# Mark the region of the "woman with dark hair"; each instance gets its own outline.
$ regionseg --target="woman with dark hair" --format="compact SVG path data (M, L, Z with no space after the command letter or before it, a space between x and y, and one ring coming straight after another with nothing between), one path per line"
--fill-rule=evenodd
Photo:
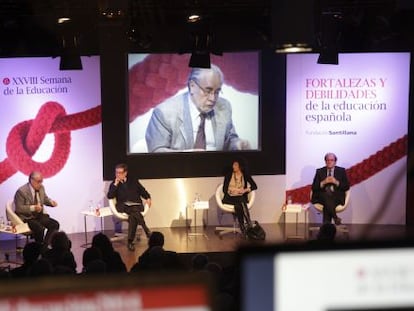
M246 230L251 223L250 216L247 204L248 202L248 193L257 189L257 185L247 170L246 162L240 158L232 161L232 168L231 172L227 173L224 178L223 188L224 196L222 203L234 205L235 213L239 223L240 229L243 235L246 235Z

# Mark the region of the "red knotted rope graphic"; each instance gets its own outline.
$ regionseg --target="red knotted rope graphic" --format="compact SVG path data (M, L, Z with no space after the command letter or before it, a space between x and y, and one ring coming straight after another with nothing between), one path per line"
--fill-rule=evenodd
M6 143L6 151L8 158L0 162L0 184L2 183L15 173L19 171L27 175L34 170L41 171L44 177L49 177L54 175L60 171L65 164L70 154L71 136L71 131L91 126L101 122L101 106L97 106L82 112L70 115L67 115L63 106L56 102L46 102L39 110L35 119L21 122L13 127L8 136ZM49 159L42 163L32 160L32 156L36 153L47 133L53 133L55 142L54 148Z
M349 181L351 186L355 185L367 179L403 157L407 155L407 146L408 138L406 134L404 136L395 141L390 144L361 162L353 166L346 170ZM295 203L305 204L310 201L310 197L311 185L307 185L296 189L286 190L286 197L290 196Z

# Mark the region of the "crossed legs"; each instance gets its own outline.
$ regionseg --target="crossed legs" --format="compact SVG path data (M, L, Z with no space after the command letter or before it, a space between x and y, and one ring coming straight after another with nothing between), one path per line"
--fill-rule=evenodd
M151 234L150 230L147 226L145 222L144 218L140 211L138 207L132 207L134 208L129 208L126 212L128 215L128 249L132 251L134 251L135 250L134 241L138 225L141 225L148 239Z
M129 241L133 241L135 237L138 225L141 225L147 237L151 234L150 230L147 226L145 222L144 218L141 213L142 212L137 211L136 213L135 211L128 214L128 220L129 224L128 229L128 239Z
M336 211L336 207L338 204L336 197L331 193L327 192L323 192L322 194L321 192L321 203L323 206L323 223L331 223L332 219L334 220L335 224L339 225L340 223L341 225L341 219L337 216Z

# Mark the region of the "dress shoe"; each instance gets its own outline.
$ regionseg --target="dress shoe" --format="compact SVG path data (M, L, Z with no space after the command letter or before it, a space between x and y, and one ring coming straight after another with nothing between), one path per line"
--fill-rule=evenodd
M127 246L129 251L135 251L135 247L134 243L130 242L128 242L128 246Z
M342 218L337 217L334 219L335 225L341 225L342 224L341 219Z

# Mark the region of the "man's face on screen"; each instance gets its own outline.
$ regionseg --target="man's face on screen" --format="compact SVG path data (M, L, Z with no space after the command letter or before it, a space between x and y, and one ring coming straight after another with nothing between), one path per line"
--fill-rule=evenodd
M220 76L212 70L207 69L200 75L198 81L194 80L190 81L190 91L192 95L192 99L195 104L200 112L204 113L208 113L213 109L216 104L218 98L221 91L222 82Z

